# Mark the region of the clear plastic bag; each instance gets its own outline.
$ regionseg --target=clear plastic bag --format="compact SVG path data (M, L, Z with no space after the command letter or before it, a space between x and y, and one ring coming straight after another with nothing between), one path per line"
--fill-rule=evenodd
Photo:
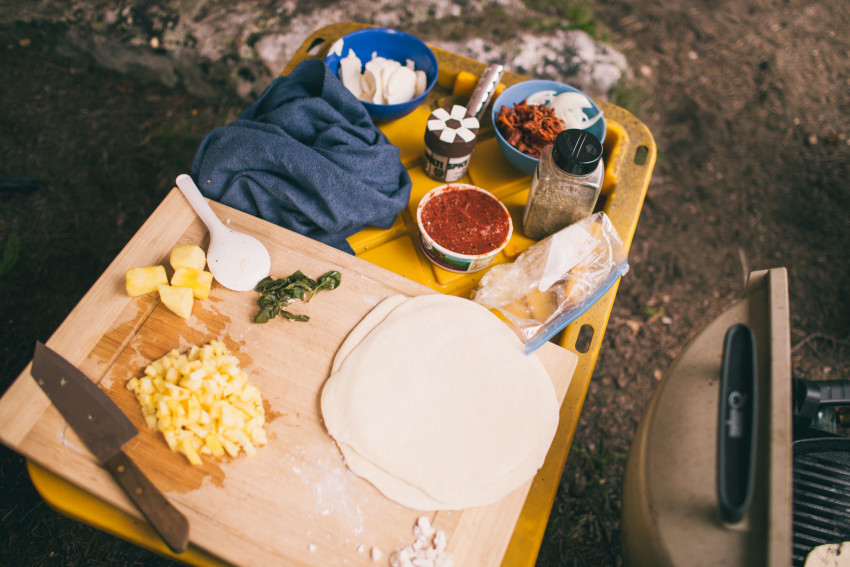
M628 270L627 255L623 242L605 213L599 212L573 224L529 247L512 263L493 266L482 278L472 297L474 301L488 308L497 310L513 325L525 345L526 352L531 353L589 308Z

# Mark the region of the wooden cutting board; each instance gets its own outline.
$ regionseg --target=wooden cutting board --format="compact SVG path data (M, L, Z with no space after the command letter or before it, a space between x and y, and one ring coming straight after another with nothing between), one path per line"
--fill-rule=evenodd
M191 319L183 320L161 305L155 294L131 299L124 291L124 272L131 267L162 264L170 271L167 258L173 245L208 243L207 231L177 189L173 190L47 342L105 390L141 431L125 449L149 477L189 519L191 543L231 563L243 565L376 565L367 551L376 546L386 555L413 542L412 528L421 513L396 504L347 469L340 452L320 421L319 395L337 348L359 320L384 298L398 293L409 296L433 292L428 288L352 256L218 203L211 203L221 219L237 229L256 236L268 246L272 259L272 277L283 277L299 270L314 278L332 269L343 273L340 288L319 294L308 304L293 305L292 310L310 315L307 324L278 319L261 326L252 322L257 294L231 292L214 283L209 299L196 301ZM126 380L141 374L148 363L174 349L181 351L216 339L223 340L266 400L268 444L254 456L218 461L207 459L202 467L191 466L183 456L170 452L159 434L146 429L136 398L125 387ZM140 517L130 501L95 461L32 379L28 366L0 401L0 440L29 459L122 510ZM532 482L493 505L458 511L425 513L436 527L445 531L456 565L499 565ZM552 378L559 400L563 401L577 360L573 353L549 343L536 352Z

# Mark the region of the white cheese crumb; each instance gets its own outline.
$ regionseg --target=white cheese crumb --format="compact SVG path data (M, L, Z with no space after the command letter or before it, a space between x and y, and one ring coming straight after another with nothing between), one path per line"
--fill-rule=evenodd
M379 561L383 556L383 552L377 546L373 546L370 553L372 561Z
M317 546L314 544L309 544L308 548L310 552L314 552L317 550Z
M357 552L360 553L364 553L366 549L366 547L364 544L360 544L357 548Z
M391 567L453 567L453 561L450 552L446 551L447 539L444 530L435 530L426 516L420 516L412 530L416 539L410 546L392 553L389 560Z

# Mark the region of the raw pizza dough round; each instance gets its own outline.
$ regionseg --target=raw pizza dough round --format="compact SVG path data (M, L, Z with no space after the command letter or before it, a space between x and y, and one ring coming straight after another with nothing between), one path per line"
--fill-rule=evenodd
M337 442L351 470L371 482L388 497L405 506L422 510L457 509L494 503L531 479L542 464L558 424L558 403L551 380L536 355L526 356L518 338L486 308L461 298L439 294L412 297L392 296L380 304L355 327L338 351L321 399L322 414L329 432Z

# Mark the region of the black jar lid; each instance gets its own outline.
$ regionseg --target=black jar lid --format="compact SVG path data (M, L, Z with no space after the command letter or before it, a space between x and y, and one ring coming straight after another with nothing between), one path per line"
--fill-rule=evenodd
M552 157L556 166L565 172L575 175L586 175L594 171L602 156L603 150L602 145L598 138L593 134L584 130L576 129L568 129L559 133L555 139Z

